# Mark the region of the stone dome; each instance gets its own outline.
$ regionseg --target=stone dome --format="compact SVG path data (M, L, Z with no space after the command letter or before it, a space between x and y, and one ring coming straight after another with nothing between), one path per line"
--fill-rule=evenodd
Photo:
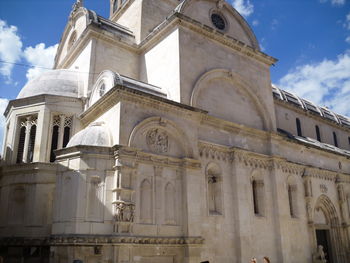
M98 146L104 146L108 147L112 146L111 143L110 135L108 129L100 123L94 123L92 124L76 134L71 138L67 146L67 147L78 146L76 145Z
M57 70L53 70L45 72L38 77L33 80L29 81L22 89L16 98L19 99L44 94L65 96L72 97L78 97L79 83L79 74L80 73L68 70L61 69Z

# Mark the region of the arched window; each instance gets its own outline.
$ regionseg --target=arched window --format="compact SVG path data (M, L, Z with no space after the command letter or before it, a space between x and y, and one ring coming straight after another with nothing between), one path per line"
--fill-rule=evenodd
M16 162L18 163L22 163L23 161L24 145L25 142L26 128L27 127L23 126L20 129L20 133L18 143L17 160Z
M176 209L175 204L176 206L175 199L175 190L174 186L170 183L168 183L165 188L165 220L166 224L176 224L176 221L175 214Z
M53 116L52 129L51 143L50 162L54 162L56 158L54 151L58 149L65 148L68 143L70 139L72 124L73 118L72 116L68 117L64 115L55 115L57 116Z
M263 179L260 174L256 173L254 175L253 173L251 184L252 189L253 205L253 210L255 215L263 216L264 215L265 203L264 186L264 182Z
M302 133L301 123L299 119L300 118L296 118L297 135L299 136L303 136Z
M65 148L69 141L71 136L71 131L73 119L73 116L67 117L66 115L64 118L63 139L63 142L62 147Z
M297 186L295 181L293 177L291 175L287 180L287 187L288 197L290 216L293 217L297 217Z
M319 142L321 142L321 137L320 130L318 125L316 125L315 128L316 133L316 137Z
M206 169L207 183L207 192L208 206L209 214L212 215L219 215L223 213L222 194L222 181L221 170L219 166L217 164L213 163L209 163Z
M333 136L334 144L337 148L338 146L337 136L335 132L333 132Z
M257 191L258 189L257 184L255 180L254 179L252 183L253 191L252 189L253 193L253 200L254 210L254 214L259 214L258 198L258 191Z
M37 129L36 125L32 125L30 131L30 135L28 149L28 154L27 158L28 162L32 162L33 161L34 151L35 143L36 133L36 129Z
M118 8L118 1L120 0L114 0L113 5L113 13L114 11L115 13Z
M348 137L348 142L350 147L350 137Z
M150 183L146 178L141 184L140 191L140 219L142 223L152 223L153 206L152 201L152 187Z
M101 98L105 93L106 89L106 88L104 83L103 82L99 88L99 94Z
M53 120L52 135L51 144L50 161L50 162L54 162L56 158L54 151L57 149L58 145L59 130L60 126L60 120L59 116L55 116Z

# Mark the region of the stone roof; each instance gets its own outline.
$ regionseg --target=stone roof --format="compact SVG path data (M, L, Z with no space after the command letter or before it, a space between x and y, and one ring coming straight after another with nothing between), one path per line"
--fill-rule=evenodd
M29 81L22 89L18 95L16 99L20 99L33 96L46 94L47 95L57 95L71 97L78 97L79 93L79 73L74 71L60 69L58 70L53 70L45 72L38 77L33 80Z
M336 113L325 107L321 107L308 100L301 98L294 94L290 92L280 89L272 84L272 92L274 98L291 104L302 109L311 113L319 116L327 120L335 123L346 128L350 129L350 118Z
M84 129L74 135L70 140L67 146L67 147L71 147L79 145L96 146L100 146L111 147L112 145L110 135L107 127L98 122L95 122L90 125Z

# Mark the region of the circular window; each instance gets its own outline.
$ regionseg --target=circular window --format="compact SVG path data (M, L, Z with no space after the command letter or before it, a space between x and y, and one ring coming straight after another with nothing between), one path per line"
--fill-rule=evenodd
M99 90L99 94L101 98L105 93L105 84L103 83L100 87Z
M216 13L213 13L211 16L211 20L215 27L220 30L224 30L226 26L226 24L224 18L220 15Z

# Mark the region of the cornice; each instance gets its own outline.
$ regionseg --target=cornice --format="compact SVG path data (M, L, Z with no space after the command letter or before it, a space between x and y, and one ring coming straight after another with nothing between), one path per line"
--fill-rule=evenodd
M252 136L256 138L264 139L265 140L269 140L271 136L271 132L263 130L261 130L253 128L243 125L221 119L207 114L202 114L201 117L201 124L211 126L215 128L215 129L219 129L230 132L231 133L240 133L248 136Z
M5 175L20 174L36 174L44 172L52 173L56 173L57 168L57 164L53 163L47 163L36 162L32 163L28 163L14 164L8 165L4 164L2 167L2 173L5 177Z
M45 103L52 102L57 99L60 99L65 101L66 102L74 102L72 103L78 102L82 102L81 98L70 97L57 95L44 94L28 97L18 99L10 100L4 112L4 116L7 117L11 109L11 107L24 107L41 105Z
M112 151L110 147L98 146L79 145L60 149L55 151L56 156L56 160L59 161L71 158L86 156L91 157L95 156L101 158L107 158L111 155Z
M164 166L176 168L181 167L188 169L194 169L196 170L201 168L201 163L197 160L189 158L178 158L169 156L159 155L151 153L144 152L139 149L130 147L122 146L115 146L114 155L116 159L122 159L120 160L126 159L130 160L134 163L136 161L164 167Z
M207 113L200 109L176 102L163 98L147 93L133 89L125 87L121 85L118 85L113 88L104 96L96 103L80 115L81 120L84 126L96 119L109 109L121 101L125 101L132 102L154 108L154 109L158 109L164 112L179 113L184 118L190 118L192 119L200 113Z
M346 182L350 182L350 175L349 173L334 171L299 163L296 163L279 156L269 155L253 152L240 148L221 145L204 141L199 141L198 144L199 154L201 158L209 158L220 161L228 161L230 162L234 160L250 168L271 169L279 170L286 174L294 174L303 177L310 177L333 181Z
M180 25L193 31L203 35L224 45L242 54L247 57L254 59L263 63L270 66L277 62L278 60L258 50L253 48L238 40L199 22L194 20L187 16L178 12L173 12L170 16L153 30L140 44L140 48L146 50L162 35L166 34L164 31L168 30L169 25Z
M56 69L64 68L68 68L75 60L79 54L86 46L92 39L99 40L103 40L114 45L116 45L133 52L138 52L138 46L134 43L129 41L125 38L116 35L100 28L94 24L89 24L77 40L73 47L69 50L62 61L58 64L53 67Z

